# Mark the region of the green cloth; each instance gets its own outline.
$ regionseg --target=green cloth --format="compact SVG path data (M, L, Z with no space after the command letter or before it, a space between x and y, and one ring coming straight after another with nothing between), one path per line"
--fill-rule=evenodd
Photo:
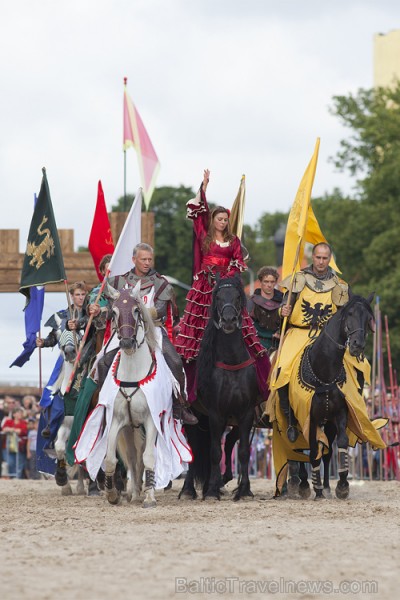
M267 330L261 327L258 322L254 320L253 322L259 338L259 340L263 346L267 349L271 348L273 344L273 336L274 332L272 331Z
M72 466L74 464L75 458L73 447L79 436L88 414L92 398L97 388L97 383L89 377L85 379L82 385L78 396L76 400L74 418L73 424L67 445L66 456L68 464Z
M30 302L30 286L38 286L61 281L66 279L60 243L52 206L45 169L43 169L43 176L40 190L30 227L26 252L25 253L21 275L20 292L24 294Z

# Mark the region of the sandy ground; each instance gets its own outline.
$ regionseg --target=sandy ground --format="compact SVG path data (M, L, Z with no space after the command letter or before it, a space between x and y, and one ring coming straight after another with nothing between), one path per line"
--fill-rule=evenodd
M265 480L252 480L253 498L235 504L227 494L221 501L177 500L177 492L183 482L175 481L170 492L157 492L158 508L145 510L138 504L128 504L125 500L116 507L109 505L104 497L62 497L54 481L18 481L0 480L0 596L2 600L36 599L79 600L133 598L290 598L397 598L399 589L400 511L400 484L396 482L352 482L350 500L272 500L273 483Z

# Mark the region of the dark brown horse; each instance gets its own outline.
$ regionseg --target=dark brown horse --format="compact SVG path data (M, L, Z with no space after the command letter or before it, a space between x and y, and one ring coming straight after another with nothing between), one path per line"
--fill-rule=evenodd
M371 304L373 293L366 299L357 295L351 295L349 301L330 318L315 341L305 349L300 369L303 383L314 390L311 404L309 437L310 443L310 461L312 469L312 481L317 500L329 494L329 464L332 453L332 445L335 438L338 446L338 464L339 480L335 491L337 498L344 499L349 496L348 469L348 448L349 440L346 431L348 416L347 403L339 385L345 380L343 359L347 346L352 356L363 359L368 329L372 329L374 318ZM324 457L324 481L321 480L320 469L321 458L318 459L317 427L323 428L329 442L329 452ZM279 390L280 401L284 411L288 404L288 385ZM303 490L307 491L306 472L303 466L300 475ZM296 464L291 463L290 469L292 487L296 479ZM364 381L361 371L357 371L359 390L363 389ZM294 429L293 413L288 419ZM303 496L301 487L299 493Z
M248 471L250 452L250 433L254 419L255 407L259 393L254 360L250 356L242 335L242 311L246 305L246 299L240 278L235 277L217 280L214 290L211 311L211 317L204 333L197 364L198 398L195 404L200 422L196 425L185 427L195 460L190 465L180 497L184 494L194 499L196 495L194 484L196 480L203 484L203 497L213 497L219 499L223 483L220 468L222 452L221 447L221 438L228 424L237 423L238 428L240 469L237 488L234 493L235 500L252 495Z

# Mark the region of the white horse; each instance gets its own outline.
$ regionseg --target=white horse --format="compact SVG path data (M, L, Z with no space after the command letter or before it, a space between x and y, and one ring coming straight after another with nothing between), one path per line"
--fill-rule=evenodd
M79 466L67 467L66 456L66 449L69 437L71 432L74 416L66 415L58 430L54 444L54 448L57 460L57 466L55 476L56 484L60 486L62 495L72 495L72 490L69 479L78 473L78 479L76 489L77 495L84 495L85 493L83 468ZM79 335L74 336L73 332L65 329L60 334L58 341L59 348L64 359L60 374L52 388L53 394L57 393L63 396L66 390L77 354L76 349L76 344L79 344L80 339Z
M108 436L107 450L105 458L105 472L106 476L105 487L108 501L112 504L117 504L120 499L120 493L115 486L114 476L117 462L117 449L127 469L128 477L126 493L128 501L138 498L141 490L144 469L144 495L143 508L156 507L155 491L155 449L157 430L141 385L155 375L156 367L155 351L156 347L155 329L150 314L140 298L140 283L133 289L126 289L113 293L113 318L119 342L119 352L111 368L114 382L119 387L114 401L112 419Z

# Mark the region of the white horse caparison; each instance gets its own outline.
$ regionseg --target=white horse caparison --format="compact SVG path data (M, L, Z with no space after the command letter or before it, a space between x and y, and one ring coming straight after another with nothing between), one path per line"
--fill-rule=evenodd
M134 289L123 289L119 292L110 290L113 296L113 319L119 341L119 352L112 368L112 376L119 389L115 398L105 460L106 488L107 499L112 504L117 504L120 499L120 493L115 486L114 477L117 461L117 447L128 473L127 490L127 498L128 502L139 497L142 485L142 476L144 467L145 479L143 508L156 507L155 490L155 447L157 432L145 395L141 389L140 384L153 375L156 367L155 356L156 339L154 326L150 315L140 297L140 281ZM146 435L143 440L143 429Z
M54 449L57 457L57 466L55 476L56 483L61 487L61 495L72 495L72 489L68 478L66 458L66 447L72 427L74 416L65 416L58 430L54 445ZM75 337L72 332L65 329L61 334L58 343L64 359L63 365L59 376L53 386L53 393L58 393L62 396L64 395L73 367L76 355ZM78 468L78 479L76 489L78 495L85 495L84 480L84 472L81 466L69 468L70 475L73 476Z

